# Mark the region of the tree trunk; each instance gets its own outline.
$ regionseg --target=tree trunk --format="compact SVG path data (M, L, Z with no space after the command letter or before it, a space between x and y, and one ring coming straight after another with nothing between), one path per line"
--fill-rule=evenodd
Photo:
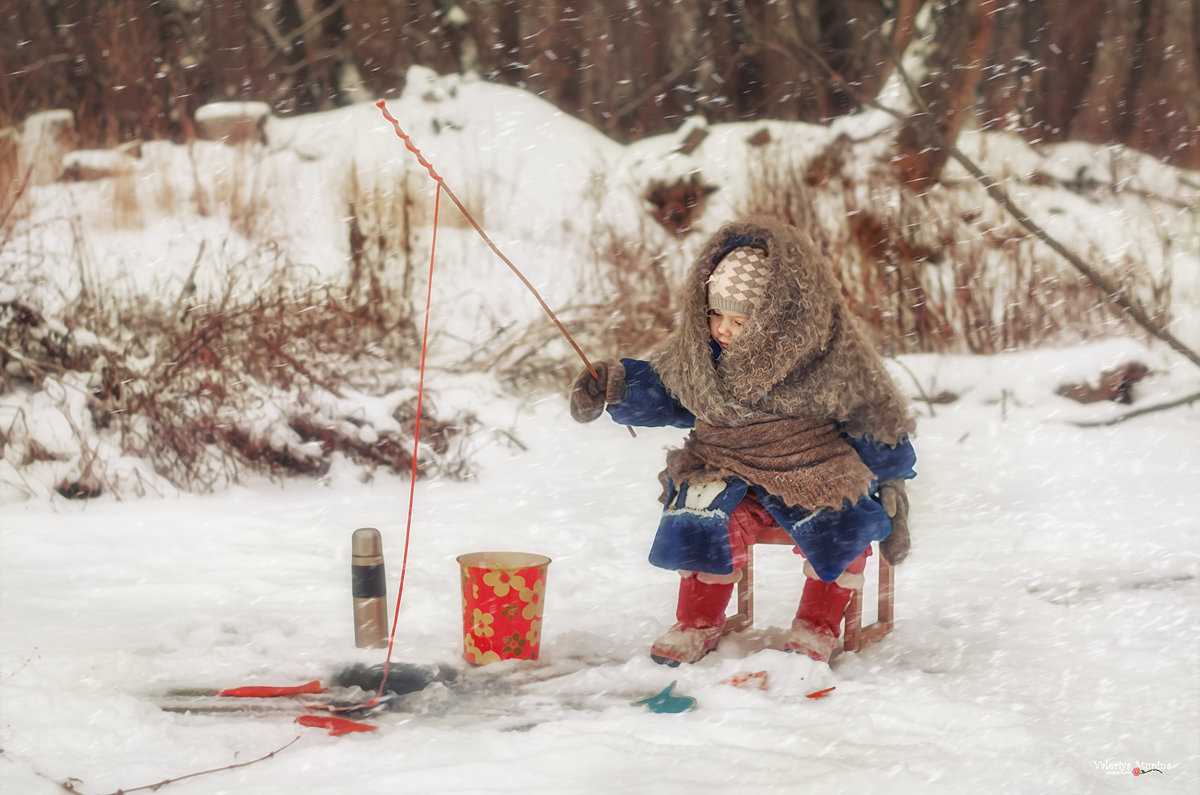
M863 94L874 95L892 71L882 28L900 53L910 43L917 9L931 5L940 24L930 63L936 80L921 89L941 131L954 135L975 100L985 129L1013 129L1034 143L1071 139L1130 144L1178 165L1200 168L1200 0L774 0L157 0L30 0L0 4L0 128L17 124L32 112L49 108L72 108L84 146L111 146L132 138L190 138L192 112L203 103L230 99L266 101L283 113L329 108L358 98L343 92L343 74L360 78L373 96L394 96L403 88L409 66L419 63L443 74L477 69L485 79L526 88L622 142L676 130L687 117L702 115L710 122L772 118L820 123L859 109L811 57L816 54ZM918 185L937 173L939 157L914 121L904 133L905 161ZM978 53L992 32L986 59Z
M1137 6L1127 0L1104 0L1097 10L1100 15L1099 29L1091 62L1088 82L1076 111L1069 123L1067 137L1100 143L1119 142L1132 125L1131 93L1134 85L1134 76L1129 66L1136 60L1140 35L1140 21Z
M939 145L942 140L955 141L964 123L974 111L974 102L993 28L996 0L949 0L935 8L935 34L926 61L927 71L925 80L917 89L923 105L902 123L895 142L897 153L895 164L901 181L915 193L936 181L950 154Z
M1193 169L1200 168L1200 33L1200 11L1195 0L1145 0L1140 56L1140 69L1133 69L1134 85L1132 90L1133 124L1128 136L1129 145L1144 151L1164 153L1176 164Z

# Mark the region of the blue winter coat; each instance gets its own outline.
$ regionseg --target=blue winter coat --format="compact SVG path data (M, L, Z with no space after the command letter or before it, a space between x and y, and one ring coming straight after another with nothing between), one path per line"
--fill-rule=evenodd
M689 494L689 486L669 482L667 499L649 557L652 564L665 569L698 571L715 574L728 574L734 571L727 527L731 513L749 492L755 495L779 525L789 534L821 579L832 582L872 541L885 539L891 532L891 521L877 501L865 495L852 505L847 499L840 510L820 508L813 512L801 506L787 505L761 487L736 477L727 477L723 487L692 487L696 494ZM649 362L623 358L628 392L625 400L606 409L613 420L621 424L649 427L670 426L691 429L696 417L674 398ZM915 451L907 439L892 447L868 438L846 438L876 478L870 490L874 495L878 483L888 478L915 478Z

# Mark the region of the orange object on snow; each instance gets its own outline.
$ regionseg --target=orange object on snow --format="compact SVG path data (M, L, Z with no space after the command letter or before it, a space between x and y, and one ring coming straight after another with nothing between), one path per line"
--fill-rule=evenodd
M375 731L377 727L373 725L361 723L338 717L319 715L304 715L297 718L295 722L307 727L327 728L332 736L339 736L350 733Z
M832 687L827 688L807 694L806 697L813 699L822 698L826 696L831 692L836 689L836 685Z
M314 680L303 685L295 686L248 686L217 691L216 695L223 696L253 698L262 698L293 695L322 693L324 689L319 681Z
M766 690L768 683L768 674L765 670L752 673L734 675L721 683L742 689L753 689Z

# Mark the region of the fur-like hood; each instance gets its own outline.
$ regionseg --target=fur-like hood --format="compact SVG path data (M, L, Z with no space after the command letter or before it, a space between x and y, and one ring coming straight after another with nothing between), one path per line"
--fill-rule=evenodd
M711 238L692 267L680 299L676 329L649 356L667 388L700 420L716 426L733 427L783 418L835 420L852 438L867 435L892 445L915 429L904 400L846 304L830 263L808 235L775 219L759 217L727 224ZM751 315L738 340L724 351L714 367L708 326L706 282L721 258L732 249L749 244L765 249L770 279L765 297Z

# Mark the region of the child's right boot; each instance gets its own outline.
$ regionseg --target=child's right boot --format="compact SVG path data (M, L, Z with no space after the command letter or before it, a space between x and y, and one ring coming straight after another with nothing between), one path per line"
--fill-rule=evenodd
M806 578L798 611L784 645L786 651L804 654L820 662L828 662L838 646L843 616L855 590L861 590L861 575L843 575L836 582L825 582L814 576ZM857 584L857 588L842 587L841 583Z
M717 647L724 630L725 622L725 611L733 593L734 581L714 583L702 581L696 574L687 574L681 579L677 609L677 623L653 643L650 656L657 663L674 667L682 663L695 663Z

